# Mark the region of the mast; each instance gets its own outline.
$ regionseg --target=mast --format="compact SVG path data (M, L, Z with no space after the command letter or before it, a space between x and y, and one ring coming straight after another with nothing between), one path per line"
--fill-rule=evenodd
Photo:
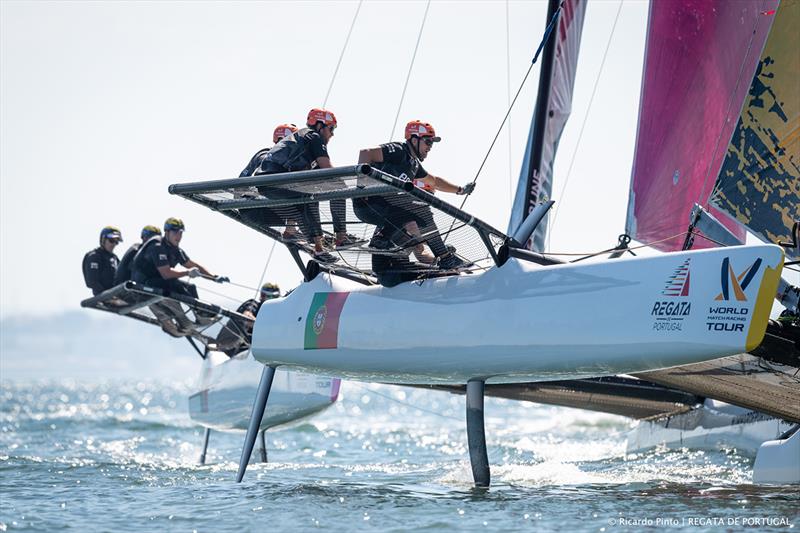
M557 16L556 29L550 33L543 50L537 97L519 180L509 223L509 234L515 234L522 222L537 205L550 199L552 192L553 164L561 134L571 111L572 96L586 4L585 0L550 0L548 6L547 25ZM526 247L536 251L543 251L548 219L544 218Z

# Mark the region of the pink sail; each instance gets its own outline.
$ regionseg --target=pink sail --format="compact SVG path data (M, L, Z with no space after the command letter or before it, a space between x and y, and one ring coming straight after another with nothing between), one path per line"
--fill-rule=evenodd
M666 251L681 250L690 221L690 213L695 203L705 207L740 238L744 239L744 232L734 221L707 204L713 188L778 5L778 0L664 0L651 2L635 157L631 181L626 230L636 240ZM699 236L695 241L694 248L715 246L712 242Z

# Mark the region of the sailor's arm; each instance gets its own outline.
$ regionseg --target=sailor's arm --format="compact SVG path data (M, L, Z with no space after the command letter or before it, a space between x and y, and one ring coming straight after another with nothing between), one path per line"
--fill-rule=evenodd
M449 193L454 193L459 195L470 194L474 188L474 183L470 182L466 185L462 187L454 184L443 178L429 174L420 180L436 190Z
M359 155L358 163L361 164L379 163L384 161L382 148L376 147L377 148L366 149L360 150Z
M317 168L321 169L326 168L332 168L332 165L328 156L321 156L316 158Z
M191 269L196 267L200 272L206 276L213 277L217 277L214 275L204 267L190 259L182 264L187 268Z
M189 275L189 271L181 271L173 269L168 265L163 266L158 266L156 267L159 273L163 279L175 279L187 276Z

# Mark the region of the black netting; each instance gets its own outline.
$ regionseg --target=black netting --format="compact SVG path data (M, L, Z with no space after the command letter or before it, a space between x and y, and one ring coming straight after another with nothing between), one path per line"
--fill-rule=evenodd
M177 337L190 337L209 347L234 355L249 348L252 331L252 320L244 316L198 300L182 296L166 297L157 289L148 288L128 282L119 285L81 303L82 307L95 309L121 315L162 327L165 332Z

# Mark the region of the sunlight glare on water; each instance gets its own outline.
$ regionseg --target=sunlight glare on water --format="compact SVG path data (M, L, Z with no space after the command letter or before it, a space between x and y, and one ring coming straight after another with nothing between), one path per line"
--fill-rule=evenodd
M188 383L118 382L92 384L65 381L40 383L4 382L0 396L0 530L62 528L67 525L91 529L235 531L271 528L301 530L333 527L359 530L402 531L412 529L463 530L513 530L527 526L547 529L614 530L609 521L630 516L682 520L671 527L713 531L713 526L686 525L687 517L778 517L796 524L800 499L795 488L751 486L752 457L735 451L663 450L625 455L625 436L631 423L616 416L495 399L486 399L489 457L492 468L492 488L488 491L473 489L466 443L463 396L426 390L346 382L340 402L316 417L267 434L270 464L251 463L243 484L234 483L243 434L212 432L207 465L198 466L203 430L193 425L187 414Z

